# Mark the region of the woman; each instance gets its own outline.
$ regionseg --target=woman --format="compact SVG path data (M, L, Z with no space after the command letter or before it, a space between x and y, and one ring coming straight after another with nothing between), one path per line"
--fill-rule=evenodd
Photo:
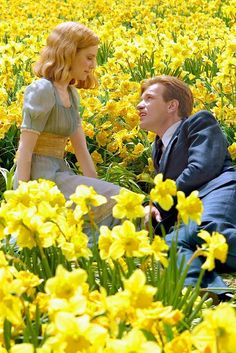
M15 189L20 181L27 181L40 178L53 180L67 199L75 190L78 185L83 184L94 187L97 193L106 196L108 200L107 204L99 207L95 210L95 219L98 224L109 224L111 220L111 212L114 202L110 197L119 193L119 187L115 185L98 179L93 161L88 151L86 141L78 111L79 97L76 88L92 88L96 86L96 80L93 72L95 68L99 39L92 31L81 24L74 22L66 22L59 25L52 31L47 40L47 44L34 68L35 73L40 79L35 81L26 88L24 97L23 118L19 146L17 154L17 166L14 185ZM65 146L69 136L77 158L84 176L74 174L63 159Z

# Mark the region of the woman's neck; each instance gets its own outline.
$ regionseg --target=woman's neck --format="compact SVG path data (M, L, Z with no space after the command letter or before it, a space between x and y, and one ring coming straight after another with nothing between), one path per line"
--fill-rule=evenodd
M71 105L71 103L69 93L68 91L69 83L67 83L59 81L54 81L53 84L59 96L62 103L65 108L69 108Z
M67 91L69 84L69 82L59 81L53 81L54 86L59 90L62 91Z

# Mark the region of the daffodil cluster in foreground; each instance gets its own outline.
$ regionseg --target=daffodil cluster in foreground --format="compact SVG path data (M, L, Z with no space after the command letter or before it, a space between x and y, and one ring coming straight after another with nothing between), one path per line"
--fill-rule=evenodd
M58 0L47 0L47 6L42 2L1 0L0 42L0 113L1 117L0 132L0 159L2 167L10 169L13 163L22 117L23 96L25 89L35 78L32 68L42 48L49 33L58 23L71 20L81 22L93 30L100 38L100 46L97 59L98 63L96 72L99 80L99 87L95 90L79 90L81 108L80 113L90 150L100 176L104 176L112 181L120 181L123 186L137 189L139 185L150 181L152 170L150 143L154 138L153 134L147 134L139 130L139 118L136 108L140 93L140 81L155 75L168 74L180 77L189 85L195 98L194 112L203 109L211 110L224 129L230 144L229 152L235 159L235 55L236 49L235 0L216 0L204 1L200 0L185 2L178 0L169 2L152 0L146 0L145 4L139 1L125 0L121 1L89 0L72 0L65 2ZM68 158L71 158L72 147L67 145Z
M0 339L2 353L34 353L90 353L151 352L158 353L183 352L183 347L187 353L217 352L216 347L227 347L226 353L234 353L235 335L234 330L224 327L224 320L236 321L234 308L229 304L220 305L216 310L208 308L211 302L199 296L199 285L195 288L183 288L185 272L181 272L176 263L176 248L169 249L161 235L152 234L141 226L144 215L143 204L143 196L124 189L114 198L117 202L112 212L121 221L111 229L105 226L100 227L98 243L88 247L88 237L85 232L90 221L91 231L97 232L93 216L94 209L107 201L90 187L80 186L67 202L54 183L45 180L21 182L18 190L5 192L3 201L0 208L0 216L2 247L0 254L0 272L2 284L0 300L0 329L3 334ZM203 231L198 235L207 242L196 250L195 256L207 256L202 269L212 270L215 258L225 263L227 253L227 246L223 236L218 233L210 234ZM201 202L195 193L185 198L182 194L178 197L176 206L179 211L179 218L186 222L190 219L200 222L202 207ZM166 199L169 206L173 208L176 186L159 175L155 181L156 185L149 196L155 201L155 188L164 189L163 203Z

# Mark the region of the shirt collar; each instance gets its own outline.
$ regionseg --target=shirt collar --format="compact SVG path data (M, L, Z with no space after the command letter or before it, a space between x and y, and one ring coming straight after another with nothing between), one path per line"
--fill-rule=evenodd
M181 124L182 120L180 120L178 121L168 128L162 137L162 139L161 139L164 146L164 150L166 148L175 132L180 124Z

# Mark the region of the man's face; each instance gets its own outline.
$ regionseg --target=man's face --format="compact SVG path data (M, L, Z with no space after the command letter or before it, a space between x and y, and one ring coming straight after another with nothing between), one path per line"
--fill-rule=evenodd
M170 120L171 119L169 110L170 102L165 102L163 98L163 94L165 87L161 84L157 83L148 87L144 92L141 97L141 102L136 106L139 111L140 119L140 127L145 130L151 131L161 136L169 126Z

